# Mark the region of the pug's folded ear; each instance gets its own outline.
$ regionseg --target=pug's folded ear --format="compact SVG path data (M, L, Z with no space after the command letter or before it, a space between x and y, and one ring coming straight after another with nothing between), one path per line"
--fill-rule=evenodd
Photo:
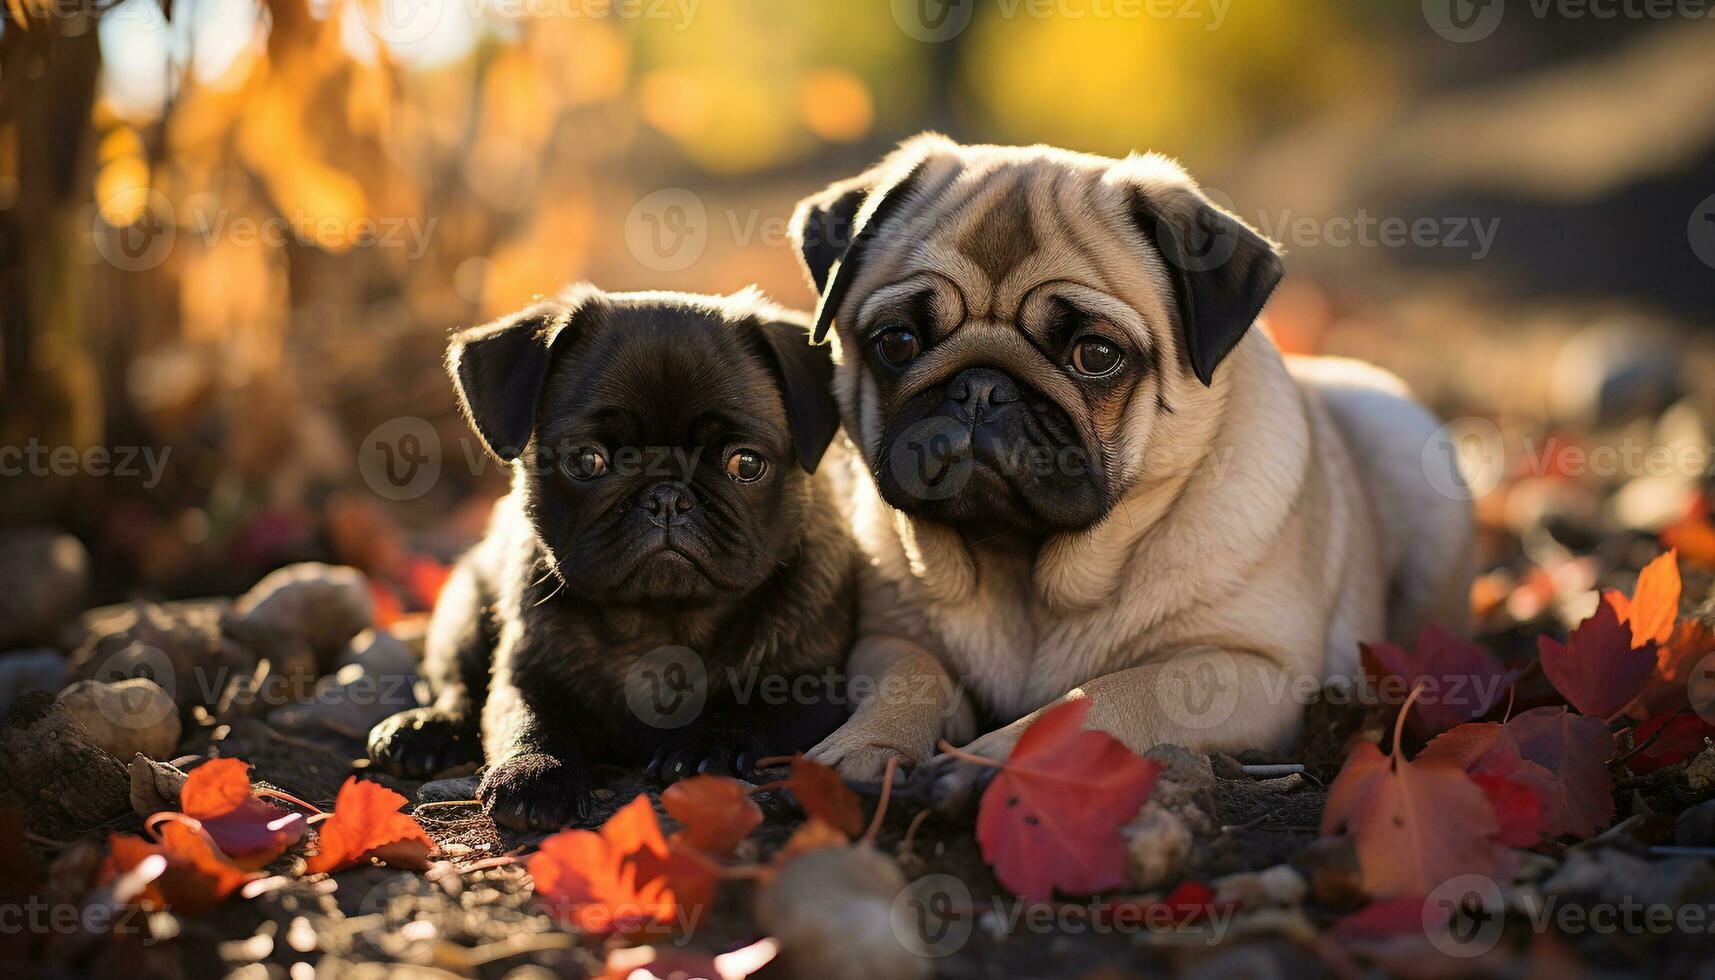
M805 472L813 473L839 428L838 406L832 392L834 369L831 344L811 344L806 324L784 320L760 321L763 352L780 383L795 452Z
M897 220L911 196L921 185L935 152L954 145L940 134L924 133L907 141L868 172L836 183L798 203L790 222L790 234L819 295L811 336L813 344L824 339L871 243Z
M454 334L445 360L464 414L490 453L508 463L522 454L533 433L537 407L555 343L578 321L591 315L601 301L601 294L592 287L578 286L554 300L542 302L492 322Z
M1173 284L1187 351L1194 374L1206 386L1212 384L1214 371L1254 323L1285 271L1278 247L1235 216L1217 206L1193 184L1156 182L1145 179L1130 184L1129 200L1132 217L1161 255Z

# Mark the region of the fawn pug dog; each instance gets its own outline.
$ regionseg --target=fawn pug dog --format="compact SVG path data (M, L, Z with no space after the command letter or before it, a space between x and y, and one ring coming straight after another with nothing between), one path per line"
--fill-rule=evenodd
M931 133L906 142L872 169L800 202L791 229L820 298L814 334L836 330L844 354L834 382L845 430L854 444L851 518L867 559L851 678L875 693L810 754L855 779L875 779L890 756L926 762L944 736L980 756L1003 759L1036 714L1067 699L1089 698L1086 726L1107 730L1137 752L1164 741L1199 750L1285 749L1299 730L1302 705L1324 682L1356 674L1359 640L1410 637L1429 620L1462 629L1471 577L1473 513L1454 485L1427 475L1458 479L1434 418L1387 372L1352 361L1284 357L1255 321L1284 270L1276 247L1208 199L1176 163L1154 154L1117 160L1045 147L966 146ZM977 770L943 754L925 770L939 797L972 783Z
M829 348L809 345L806 321L748 292L725 298L669 293L605 293L582 285L549 302L454 336L447 361L464 413L488 450L512 467L512 492L498 504L486 537L459 561L433 612L424 661L434 703L387 718L370 733L371 758L397 774L425 777L464 762L487 762L477 795L497 822L516 829L551 829L589 814L591 763L638 765L665 782L696 772L745 770L757 757L807 750L845 716L829 684L847 654L854 627L856 549L818 463L839 428Z

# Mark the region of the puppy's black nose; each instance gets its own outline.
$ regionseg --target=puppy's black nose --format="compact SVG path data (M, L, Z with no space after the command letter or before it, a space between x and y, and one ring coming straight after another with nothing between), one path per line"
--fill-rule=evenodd
M947 397L961 407L968 419L974 423L993 413L999 406L1019 401L1020 393L1013 379L1004 372L989 368L971 368L960 373L948 383Z
M694 496L688 487L682 484L670 482L660 482L644 490L639 501L641 507L648 513L651 523L663 528L684 523L687 515L695 506Z

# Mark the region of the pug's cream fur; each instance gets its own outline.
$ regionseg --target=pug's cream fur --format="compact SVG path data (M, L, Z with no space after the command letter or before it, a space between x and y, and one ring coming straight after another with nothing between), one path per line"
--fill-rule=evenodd
M891 755L911 764L929 759L945 737L984 757L1003 758L1036 713L1072 697L1091 700L1086 726L1110 732L1136 751L1167 741L1199 750L1286 749L1298 732L1306 694L1357 673L1360 640L1408 640L1428 621L1464 629L1471 569L1472 516L1468 500L1434 490L1425 468L1453 466L1434 445L1439 424L1392 375L1363 363L1325 358L1284 358L1264 329L1247 329L1213 366L1186 336L1195 321L1174 276L1267 276L1274 249L1208 201L1176 163L1155 155L1115 160L1042 147L964 146L929 134L904 144L872 170L803 202L792 225L824 299L819 323L836 328L843 351L835 388L853 450L843 460L853 524L869 559L860 639L849 666L869 691L847 723L810 753L853 779L874 779ZM1115 498L1105 518L1083 531L1051 534L1024 547L1010 536L984 542L897 509L880 498L871 469L889 458L881 441L889 404L856 342L862 328L908 292L927 288L943 292L946 337L929 349L948 366L995 364L1037 388L1063 409L1106 462ZM1158 362L1117 405L1089 399L1026 334L1044 284L1094 310ZM1175 269L1160 236L1137 226L1140 206L1185 230L1212 214L1246 237L1237 260ZM843 209L855 234L832 241ZM976 731L979 716L1000 727Z

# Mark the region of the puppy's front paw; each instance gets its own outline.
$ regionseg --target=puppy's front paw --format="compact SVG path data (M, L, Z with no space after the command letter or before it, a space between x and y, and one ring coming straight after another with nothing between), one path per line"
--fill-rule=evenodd
M646 776L665 785L697 774L740 775L748 773L755 760L775 753L769 750L760 734L713 725L694 725L664 738L653 754L646 768Z
M584 774L578 765L545 753L529 753L510 757L492 764L477 790L477 797L495 823L516 831L555 830L572 823L580 823L588 818L591 807L591 794Z
M473 720L433 707L404 711L383 720L371 730L368 741L368 753L372 760L394 775L409 778L428 778L455 766L481 761L477 726Z

